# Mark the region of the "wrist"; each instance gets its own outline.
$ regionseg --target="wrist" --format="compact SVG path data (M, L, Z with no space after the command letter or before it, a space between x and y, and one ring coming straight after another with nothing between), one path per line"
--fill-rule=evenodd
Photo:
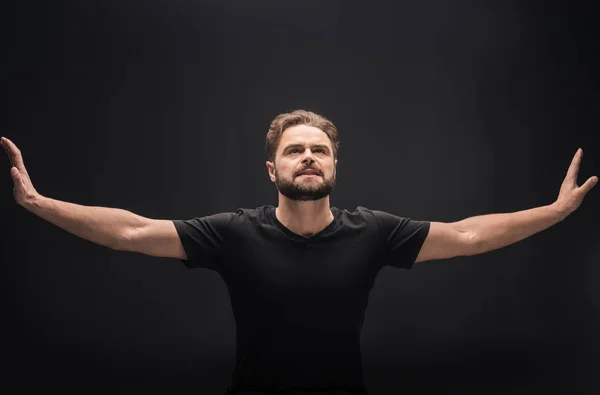
M34 211L42 207L44 203L47 198L41 195L37 194L27 198L23 203L22 206L29 211Z
M570 213L567 208L558 201L556 201L549 206L560 221L564 220Z

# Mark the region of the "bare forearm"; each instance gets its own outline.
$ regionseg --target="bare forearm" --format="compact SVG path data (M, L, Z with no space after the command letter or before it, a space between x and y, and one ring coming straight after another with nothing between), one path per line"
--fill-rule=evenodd
M534 234L546 229L563 220L566 216L556 204L543 206L511 213L503 213L478 216L467 218L456 223L459 228L474 235L477 254L483 253L504 247L522 240Z
M57 226L77 236L92 242L115 250L127 229L132 229L142 224L145 218L123 209L80 205L40 196L25 206L27 210Z

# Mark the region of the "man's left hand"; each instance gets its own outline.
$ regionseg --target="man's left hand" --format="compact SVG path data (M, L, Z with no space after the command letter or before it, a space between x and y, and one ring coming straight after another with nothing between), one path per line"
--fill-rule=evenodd
M563 214L566 217L576 210L581 204L585 196L595 185L598 181L598 176L591 176L580 188L577 184L578 173L583 154L583 149L578 149L572 161L565 178L561 186L560 192L555 204Z

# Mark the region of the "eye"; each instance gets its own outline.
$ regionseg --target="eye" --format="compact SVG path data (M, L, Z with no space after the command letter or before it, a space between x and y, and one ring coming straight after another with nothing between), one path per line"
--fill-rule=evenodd
M290 153L299 152L299 149L295 148L291 149L287 152ZM325 153L325 150L321 148L318 148L314 150L314 152L318 152Z

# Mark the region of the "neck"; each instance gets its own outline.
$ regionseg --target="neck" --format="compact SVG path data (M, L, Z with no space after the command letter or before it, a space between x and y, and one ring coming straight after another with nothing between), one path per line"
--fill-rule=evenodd
M280 195L278 207L276 209L276 217L283 225L295 233L305 237L309 237L321 231L333 221L334 217L330 209L329 196L316 201L292 201L284 196Z

